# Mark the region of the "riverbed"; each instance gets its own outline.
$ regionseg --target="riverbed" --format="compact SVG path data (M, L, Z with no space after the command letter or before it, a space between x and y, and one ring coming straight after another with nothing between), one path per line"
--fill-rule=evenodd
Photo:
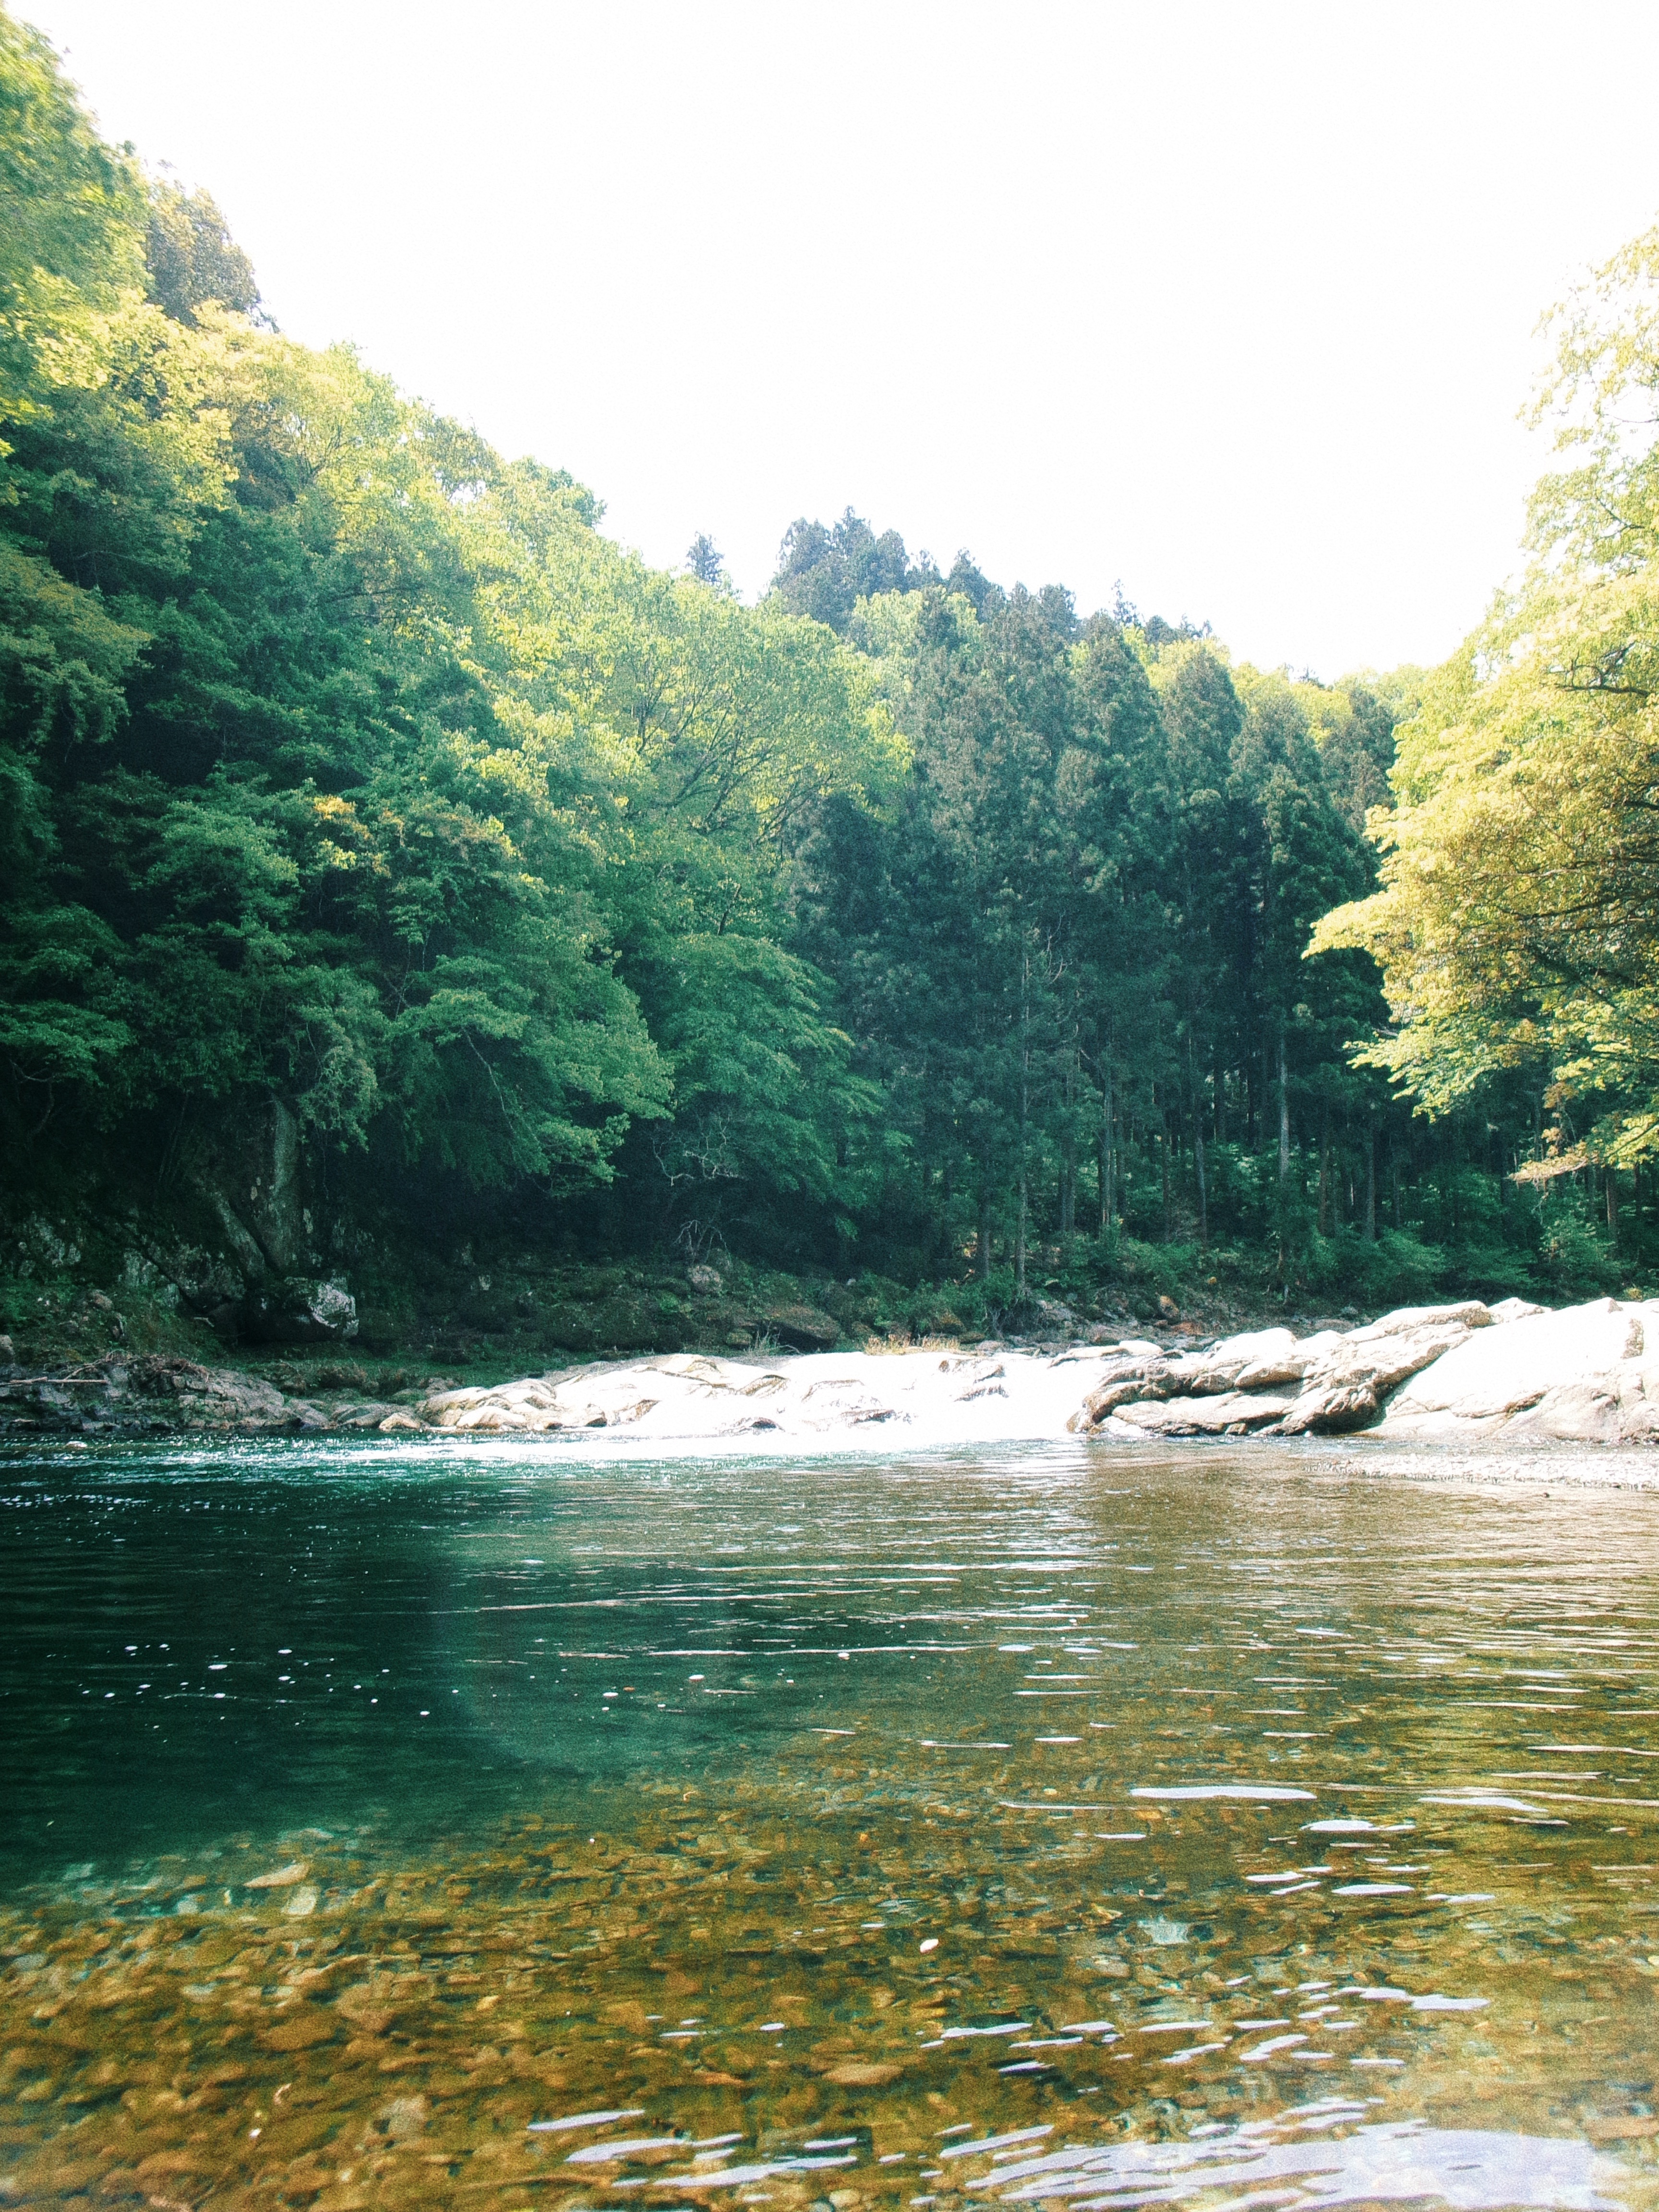
M0 1648L0 2190L10 2203L370 2206L993 2205L1649 2204L1659 2195L1659 1503L1642 1489L1585 1488L1569 1455L1437 1466L1372 1448L1041 1446L660 1459L531 1441L375 1440L11 1451L3 1461L5 1635Z

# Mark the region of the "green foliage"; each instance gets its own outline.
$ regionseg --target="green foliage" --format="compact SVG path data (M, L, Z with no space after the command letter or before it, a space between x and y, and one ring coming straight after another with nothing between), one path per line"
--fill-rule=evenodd
M143 191L131 163L100 140L63 77L46 40L7 14L0 13L0 422L50 418L54 397L96 372L98 320L140 283L143 265L139 225ZM0 436L0 459L10 449Z
M1297 1276L1298 1286L1319 1292L1328 1304L1351 1303L1360 1309L1392 1307L1428 1302L1447 1280L1449 1271L1445 1253L1407 1231L1385 1231L1373 1242L1348 1224L1328 1237L1314 1231L1308 1237Z
M1540 1219L1537 1253L1532 1276L1552 1297L1561 1300L1582 1298L1617 1290L1621 1279L1621 1267L1595 1223L1587 1217L1583 1208L1568 1196L1550 1206Z
M204 190L188 193L166 179L152 180L145 247L149 297L174 319L195 325L199 310L210 302L241 314L253 314L260 306L250 260L231 238L216 203Z
M1115 1255L1116 1272L1129 1289L1138 1310L1155 1310L1158 1297L1165 1296L1179 1303L1200 1270L1202 1255L1195 1243L1148 1243L1126 1236L1118 1240Z
M1496 1076L1521 1073L1549 1095L1553 1164L1602 1160L1629 1167L1659 1150L1659 932L1655 931L1659 734L1654 707L1659 645L1659 229L1624 248L1556 316L1558 360L1539 395L1534 419L1555 421L1564 467L1541 481L1531 505L1532 568L1517 591L1500 596L1483 628L1425 686L1420 708L1404 732L1392 813L1376 825L1385 855L1380 890L1327 919L1317 943L1365 946L1382 964L1397 1027L1367 1054L1438 1112L1472 1097Z
M786 532L772 590L782 605L839 631L845 630L860 600L887 593L905 592L939 579L927 558L913 568L900 533L890 530L878 536L850 507L840 520L831 527L801 517Z
M695 581L655 575L596 535L597 504L565 476L501 457L368 372L347 349L313 353L249 320L258 293L210 198L142 181L90 131L43 43L0 16L0 177L6 191L0 389L9 507L0 512L0 767L9 893L0 923L0 1024L13 1145L44 1153L98 1132L207 1125L276 1097L313 1147L344 1147L476 1189L603 1183L634 1126L672 1121L662 1151L672 1176L718 1124L741 1180L827 1200L872 1109L809 968L784 945L781 876L787 841L808 810L837 791L871 797L897 763L886 720L852 659L825 630Z

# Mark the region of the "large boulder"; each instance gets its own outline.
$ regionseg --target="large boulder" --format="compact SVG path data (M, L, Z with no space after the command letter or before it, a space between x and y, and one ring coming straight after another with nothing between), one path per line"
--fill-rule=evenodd
M239 1314L241 1334L253 1342L293 1344L350 1340L359 1333L356 1299L341 1280L293 1277L259 1285L249 1291Z
M1299 1340L1285 1328L1249 1333L1178 1355L1139 1344L1105 1353L1093 1387L1068 1425L1075 1433L1115 1436L1224 1433L1267 1429L1287 1435L1346 1433L1382 1424L1391 1434L1465 1434L1480 1425L1510 1425L1516 1431L1570 1441L1659 1441L1659 1302L1644 1308L1605 1298L1559 1314L1514 1297L1490 1308L1478 1299L1397 1310L1349 1331L1326 1330Z
M574 1407L562 1404L556 1389L541 1378L531 1378L499 1386L461 1388L437 1393L422 1401L417 1410L422 1419L441 1429L465 1432L542 1432L580 1425Z
M1376 1421L1380 1410L1378 1395L1372 1384L1363 1380L1316 1387L1304 1390L1285 1414L1279 1432L1291 1435L1304 1433L1340 1434L1364 1429Z
M1282 1417L1285 1433L1342 1433L1374 1424L1389 1392L1492 1322L1489 1309L1476 1300L1450 1305L1398 1310L1353 1331L1323 1331L1298 1340L1288 1328L1267 1329L1224 1339L1206 1349L1170 1356L1126 1349L1105 1361L1096 1385L1070 1423L1074 1432L1090 1433L1114 1418L1138 1432L1168 1434L1224 1432L1242 1424L1251 1431ZM1206 1397L1243 1403L1200 1418L1190 1408ZM1161 1405L1164 1413L1131 1410Z
M1492 1321L1496 1323L1504 1323L1543 1314L1547 1310L1541 1305L1514 1296L1491 1303L1489 1309Z
M1247 1390L1267 1389L1301 1382L1331 1346L1340 1340L1340 1332L1322 1331L1304 1340L1295 1340L1288 1330L1261 1332L1258 1340L1264 1347L1237 1372L1236 1387ZM1270 1348L1263 1340L1291 1337L1289 1345L1275 1343ZM1218 1352L1227 1347L1217 1346Z
M1175 1364L1155 1350L1147 1352L1137 1350L1106 1358L1096 1384L1067 1425L1074 1432L1085 1433L1111 1416L1118 1407L1129 1403L1174 1396L1184 1388L1171 1374Z
M1456 1433L1474 1425L1492 1426L1538 1407L1544 1417L1528 1425L1538 1433L1554 1433L1544 1403L1562 1390L1577 1392L1595 1377L1613 1377L1624 1364L1643 1360L1648 1318L1656 1318L1656 1310L1603 1298L1559 1311L1540 1311L1466 1337L1412 1376L1389 1404L1383 1430L1398 1434ZM1581 1395L1559 1401L1563 1432L1578 1437L1587 1426L1606 1426L1601 1415L1591 1419ZM1599 1392L1618 1409L1621 1392L1616 1378ZM1645 1396L1644 1388L1632 1392L1632 1402ZM1659 1397L1659 1371L1655 1371L1656 1395Z
M1618 1370L1570 1382L1546 1393L1536 1407L1504 1425L1512 1432L1535 1434L1559 1442L1608 1444L1654 1439L1654 1418L1659 1408L1638 1398L1626 1413Z
M1191 1374L1200 1392L1218 1391L1232 1388L1244 1371L1260 1372L1285 1382L1299 1379L1303 1366L1298 1362L1299 1346L1292 1331L1281 1328L1243 1334L1218 1341L1205 1352L1185 1355L1175 1364Z
M1413 1333L1426 1326L1461 1324L1473 1329L1493 1325L1492 1310L1480 1300L1468 1300L1449 1304L1394 1310L1370 1323L1342 1334L1345 1342L1364 1343Z
M1274 1389L1301 1382L1332 1347L1344 1340L1338 1332L1326 1331L1299 1340L1285 1327L1224 1338L1205 1350L1185 1354L1170 1363L1170 1373L1180 1389L1196 1395L1237 1389L1248 1392Z
M1475 1332L1492 1329L1492 1315L1482 1303L1472 1301L1448 1306L1397 1310L1369 1324L1328 1340L1304 1371L1304 1398L1288 1425L1288 1431L1340 1432L1363 1427L1376 1419L1382 1404L1400 1386L1468 1342Z
M1127 1431L1141 1435L1176 1437L1246 1433L1279 1423L1291 1412L1293 1401L1285 1395L1224 1392L1212 1395L1180 1396L1121 1404L1112 1416L1115 1434Z
M765 1317L765 1329L781 1345L805 1352L834 1349L841 1335L840 1324L832 1316L799 1302L770 1308Z

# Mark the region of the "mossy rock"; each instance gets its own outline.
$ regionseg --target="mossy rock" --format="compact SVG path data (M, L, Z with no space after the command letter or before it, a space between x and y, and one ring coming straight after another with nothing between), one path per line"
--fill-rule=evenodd
M832 1315L801 1303L793 1303L769 1309L764 1321L767 1331L781 1343L804 1352L832 1350L842 1334L839 1323Z

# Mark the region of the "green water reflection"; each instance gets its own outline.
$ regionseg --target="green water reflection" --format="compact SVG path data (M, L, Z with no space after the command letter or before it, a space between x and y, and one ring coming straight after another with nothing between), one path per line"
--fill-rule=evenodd
M1368 1480L1355 1455L1085 1450L811 1462L568 1461L549 1449L276 1446L209 1453L15 1457L5 1466L0 2182L15 2203L619 2204L1292 2203L1637 2204L1652 2193L1659 1945L1658 1504L1629 1492L1463 1489Z

